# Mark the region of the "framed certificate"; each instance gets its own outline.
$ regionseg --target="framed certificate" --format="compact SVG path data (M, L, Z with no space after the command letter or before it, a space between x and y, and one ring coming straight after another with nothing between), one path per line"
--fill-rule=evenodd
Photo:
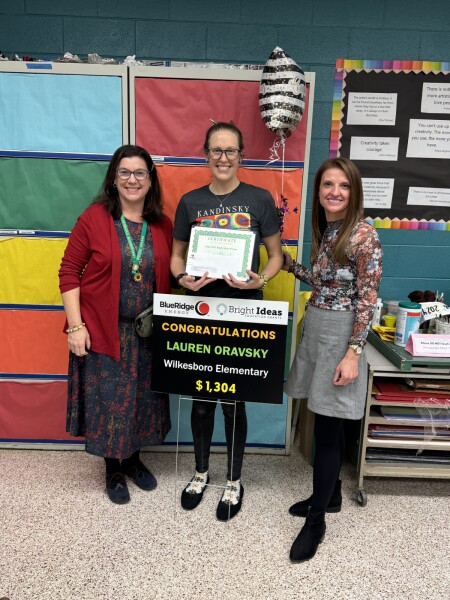
M186 269L189 275L196 276L203 276L206 271L211 278L222 278L230 273L237 279L244 281L248 279L247 269L251 269L255 239L255 233L249 229L235 230L200 227L196 226L192 228L186 264Z

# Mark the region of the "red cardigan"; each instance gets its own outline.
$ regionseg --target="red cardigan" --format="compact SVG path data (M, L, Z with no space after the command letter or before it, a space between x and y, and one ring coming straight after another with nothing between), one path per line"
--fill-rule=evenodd
M121 259L120 247L113 219L103 205L93 204L80 215L70 235L67 247L64 254L59 272L61 293L80 287L80 305L82 318L91 336L91 350L108 355L116 360L120 360L120 345L118 329ZM150 224L154 248L156 290L160 293L171 293L170 269L170 260L172 244L172 224L168 218L155 224Z

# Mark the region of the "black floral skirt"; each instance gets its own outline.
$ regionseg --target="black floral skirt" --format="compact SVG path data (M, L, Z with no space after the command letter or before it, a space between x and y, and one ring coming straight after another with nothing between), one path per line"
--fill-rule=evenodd
M122 459L128 457L143 446L162 444L171 427L169 400L168 395L151 391L151 352L150 339L139 338L134 331L133 324L119 322L121 360L117 361L106 355L90 351L87 357L78 357L71 353L69 360L69 380L66 430L74 436L84 436L86 440L86 452L105 457Z

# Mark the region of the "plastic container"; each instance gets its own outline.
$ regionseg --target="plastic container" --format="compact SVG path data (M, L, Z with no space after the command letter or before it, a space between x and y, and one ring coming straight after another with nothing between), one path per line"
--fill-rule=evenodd
M443 318L436 318L435 322L436 324L436 334L445 335L450 335L450 322Z
M398 314L399 302L398 300L388 300L387 303L387 309L388 314L395 315L397 315Z
M400 302L398 308L395 337L394 344L405 347L409 338L412 333L418 333L420 323L421 311L421 306L419 303L407 302Z
M377 298L377 304L376 304L374 313L372 321L372 326L375 326L380 325L381 312L383 307L383 302L381 298Z
M396 322L397 316L395 315L387 314L383 316L384 322L384 323L386 327L392 327L392 328L396 326Z

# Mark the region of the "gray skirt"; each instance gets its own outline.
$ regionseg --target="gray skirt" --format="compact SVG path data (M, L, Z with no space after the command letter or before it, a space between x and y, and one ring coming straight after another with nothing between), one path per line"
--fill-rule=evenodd
M321 309L308 305L304 319L302 335L284 389L287 394L295 398L308 398L308 408L315 413L335 417L356 420L361 419L364 413L367 390L367 363L364 349L360 356L358 367L358 377L352 382L344 386L337 386L333 384L335 369L348 350L348 342L353 330L355 315L353 311L338 311Z

